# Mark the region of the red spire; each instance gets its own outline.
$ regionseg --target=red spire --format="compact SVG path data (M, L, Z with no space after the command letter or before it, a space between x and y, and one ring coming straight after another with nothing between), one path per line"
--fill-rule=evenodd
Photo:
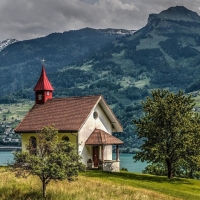
M43 91L47 90L49 91L53 91L54 89L51 84L50 81L49 81L47 76L46 73L44 66L42 66L42 71L39 79L35 87L34 86L34 91Z

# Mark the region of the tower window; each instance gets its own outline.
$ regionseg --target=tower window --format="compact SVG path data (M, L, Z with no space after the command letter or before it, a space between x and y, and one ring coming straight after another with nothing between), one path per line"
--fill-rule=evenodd
M42 100L42 95L40 93L38 96L38 100Z
M48 92L47 90L47 96L51 95L50 94L49 90Z

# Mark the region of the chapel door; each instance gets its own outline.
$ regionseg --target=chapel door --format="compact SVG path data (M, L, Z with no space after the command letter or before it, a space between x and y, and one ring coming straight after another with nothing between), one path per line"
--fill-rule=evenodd
M98 146L93 146L93 157L94 167L98 167L99 157Z

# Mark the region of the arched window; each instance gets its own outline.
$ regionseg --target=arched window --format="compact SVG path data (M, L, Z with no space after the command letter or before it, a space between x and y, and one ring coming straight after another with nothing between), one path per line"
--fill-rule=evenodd
M36 138L33 136L31 136L29 140L29 152L32 154L36 154L37 142Z
M64 137L63 135L62 140L68 142L69 141L69 137L65 136Z

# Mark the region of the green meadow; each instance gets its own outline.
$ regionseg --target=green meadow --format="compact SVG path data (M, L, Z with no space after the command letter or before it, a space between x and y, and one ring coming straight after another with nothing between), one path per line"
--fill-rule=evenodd
M22 120L27 113L31 108L33 105L33 101L29 101L25 100L20 103L6 104L0 104L0 122L3 123L7 123L11 122L15 124L15 125L18 124L19 121Z
M165 177L163 177L125 172L115 173L109 173L95 170L93 171L88 171L79 175L78 180L73 182L63 181L51 182L47 187L47 199L52 200L116 200L120 199L127 200L175 200L177 199L194 200L200 199L200 181L198 180L184 179L174 178L170 180ZM37 200L42 199L41 183L39 179L36 177L31 176L26 179L16 178L12 172L9 172L2 168L0 175L0 200L6 200L10 199L15 200Z
M196 105L194 106L196 107L200 107L200 95L196 95L198 96L194 97Z

